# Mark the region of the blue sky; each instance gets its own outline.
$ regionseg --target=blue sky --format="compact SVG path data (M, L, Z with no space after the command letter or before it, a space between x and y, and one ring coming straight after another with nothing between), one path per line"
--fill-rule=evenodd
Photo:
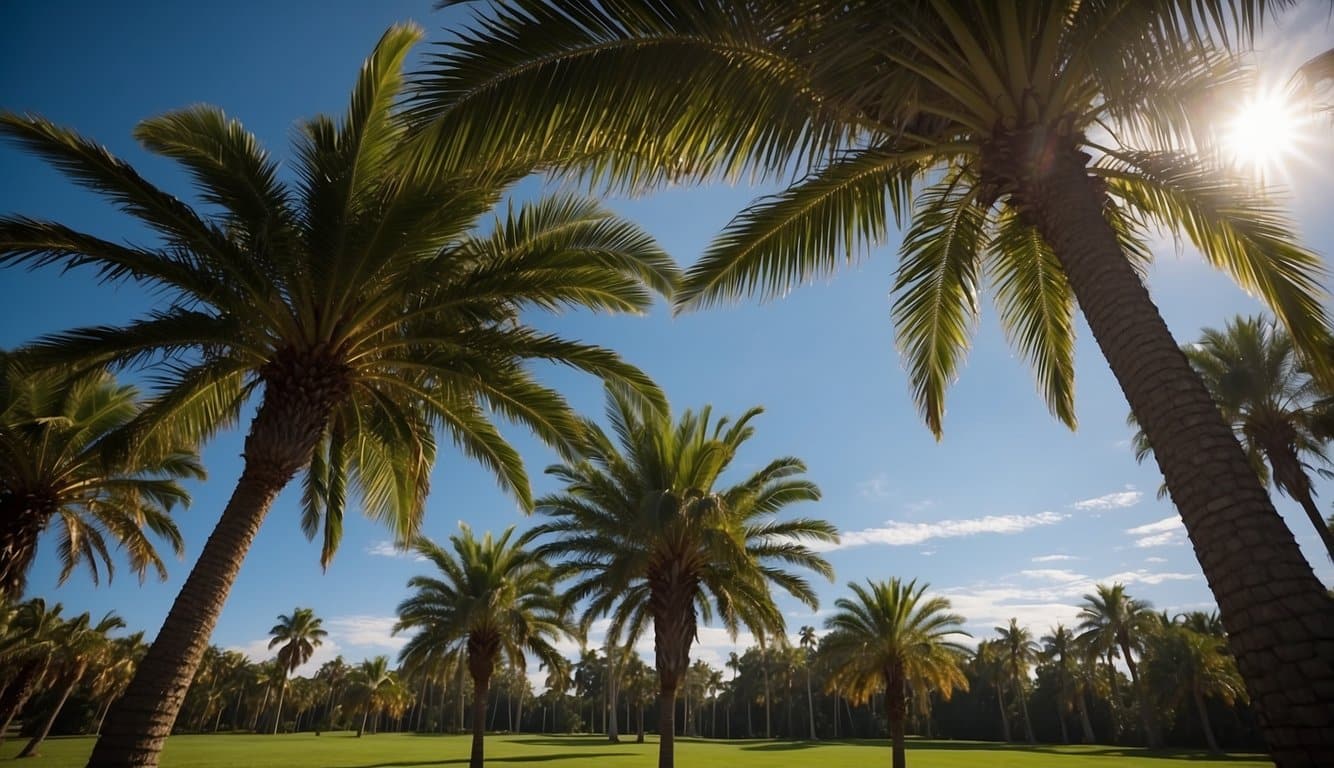
M837 569L837 582L818 586L826 609L851 580L897 576L924 580L953 600L976 636L1015 616L1041 634L1056 620L1070 621L1083 594L1099 581L1123 580L1133 594L1169 611L1213 607L1210 594L1169 503L1154 498L1160 479L1155 466L1137 466L1128 444L1125 401L1082 322L1077 360L1079 432L1071 433L1049 416L1024 365L1008 351L988 303L967 367L950 394L944 441L937 443L916 416L893 343L888 296L898 234L859 265L767 305L751 303L673 318L661 305L647 317L537 317L536 326L614 347L657 379L678 409L712 403L719 413L737 413L757 403L767 409L737 467L742 471L787 453L804 458L825 499L800 512L827 517L845 532L843 546L827 554ZM430 12L430 1L340 2L235 2L226 4L49 2L8 5L0 32L0 108L36 112L99 141L158 183L188 200L189 187L169 163L141 152L129 135L138 119L197 102L214 103L241 120L281 159L296 120L321 112L341 113L360 63L389 24L415 18L437 42L464 12ZM395 607L421 563L393 552L386 533L358 517L350 520L342 550L326 574L298 528L296 493L278 500L246 561L214 636L214 643L260 653L275 615L308 605L325 619L330 641L312 664L341 652L350 660L397 650L403 639L388 636ZM192 489L196 503L179 517L188 548L165 582L138 583L124 568L111 585L94 587L82 571L57 588L53 541L44 540L29 591L64 603L70 612L116 610L134 627L155 633L237 479L242 434L234 431L215 440L203 453L211 478ZM84 272L0 270L0 347L77 325L124 321L151 307L152 299L132 285L102 286ZM11 146L0 147L0 212L52 218L112 239L146 238L126 217ZM692 261L722 225L763 189L713 186L671 189L609 205L647 228L684 265ZM1178 341L1258 305L1188 251L1163 238L1149 285ZM433 477L425 533L443 540L464 520L479 530L531 525L484 471L445 450ZM1327 257L1334 249L1328 201L1334 197L1329 126L1322 123L1284 174L1292 189L1293 212L1308 245ZM1262 43L1261 65L1280 78L1332 38L1326 6L1310 2L1272 25ZM1277 504L1326 584L1334 574L1299 508L1281 497ZM601 391L594 380L553 371L548 377L583 411L601 413ZM540 472L555 456L517 429L509 430L541 492L554 487ZM720 629L703 630L697 656L717 665L731 643ZM790 624L821 623L809 610L789 600ZM1322 509L1334 495L1329 483L1319 483Z

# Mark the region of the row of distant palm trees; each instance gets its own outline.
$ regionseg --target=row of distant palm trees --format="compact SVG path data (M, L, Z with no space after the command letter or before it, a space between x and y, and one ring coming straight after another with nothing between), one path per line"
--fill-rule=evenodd
M1073 427L1073 336L1078 305L1144 431L1213 591L1276 761L1331 763L1329 683L1334 682L1334 610L1233 434L1168 330L1140 278L1153 226L1174 230L1271 307L1315 379L1333 380L1319 257L1299 245L1271 198L1208 154L1216 116L1196 106L1226 102L1246 76L1228 48L1247 42L1263 15L1260 0L1130 4L1027 0L1012 8L978 0L925 3L718 3L683 11L670 3L587 4L571 0L491 9L488 21L460 32L405 91L402 63L420 31L407 25L388 30L364 66L344 117L308 119L298 130L288 181L250 133L214 107L192 107L143 121L134 132L144 148L182 164L209 210L194 210L91 141L36 116L0 115L1 132L147 225L159 242L133 246L18 214L0 218L0 265L92 267L104 278L152 286L161 303L137 322L57 333L27 346L12 364L26 376L148 363L162 386L98 453L163 483L153 510L184 500L172 481L194 471L173 462L256 406L237 486L137 674L109 716L89 765L153 765L175 721L242 561L279 490L303 473L303 528L334 557L350 491L404 543L416 536L440 432L495 473L526 509L534 506L520 458L492 424L493 413L520 423L570 458L572 488L600 449L562 397L533 377L528 361L553 360L596 375L651 418L666 418L666 400L647 376L606 349L541 333L526 324L535 309L647 310L658 293L683 310L750 294L777 295L887 239L889 211L906 224L892 310L915 401L933 432L941 433L944 395L967 351L983 275L989 275L1008 337L1034 369L1051 412ZM517 207L482 236L473 227L519 177L552 168L631 188L749 172L799 180L740 214L685 276L643 231L585 200L560 196ZM723 572L663 573L636 583L631 572L658 556L627 541L626 555L572 588L629 636L654 618L663 686L678 685L696 618L678 610L696 585L709 591L724 623L773 633L767 579ZM62 497L19 483L0 494L0 588L12 595ZM687 501L709 528L713 504L682 485L637 488L644 515ZM821 568L820 559L787 551L777 523L751 553ZM107 549L91 533L67 544L91 563ZM699 560L747 546L706 535L707 552L677 553ZM602 525L576 505L546 527ZM623 579L641 609L598 585ZM809 598L805 582L779 575L777 586ZM568 537L573 554L613 557Z

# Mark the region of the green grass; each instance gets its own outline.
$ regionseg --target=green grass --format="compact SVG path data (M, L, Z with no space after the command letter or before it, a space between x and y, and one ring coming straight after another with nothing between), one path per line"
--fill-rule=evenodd
M320 735L305 734L278 736L243 735L175 736L168 741L161 765L165 768L362 768L466 765L470 741L466 736L424 736L388 733L356 739L354 734L344 732ZM1148 752L1140 749L1099 746L1005 746L989 743L914 740L909 743L908 758L909 768L949 768L972 766L991 768L1150 768L1183 768L1187 766L1241 768L1273 765L1257 755L1210 758L1202 752L1178 751ZM887 742L857 741L812 744L798 742L677 740L677 764L683 768L780 768L790 766L888 766L891 758ZM656 763L656 742L611 744L597 736L543 736L529 734L487 737L487 764L553 763L579 767L596 759L598 768L649 767ZM94 742L89 738L56 738L48 741L32 768L82 768ZM0 747L0 758L12 758L22 746L22 740L13 740Z

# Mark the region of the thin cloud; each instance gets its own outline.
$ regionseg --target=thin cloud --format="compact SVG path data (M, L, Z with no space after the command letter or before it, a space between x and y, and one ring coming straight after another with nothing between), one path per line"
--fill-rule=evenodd
M394 616L351 615L332 618L324 623L331 637L353 646L398 651L408 642L408 634L393 635L392 629L398 619Z
M859 495L864 498L887 498L890 494L890 487L888 477L886 473L881 472L870 478L857 484L857 490Z
M403 548L389 540L380 540L373 543L366 548L365 552L373 556L403 559L410 559L414 561L422 561L426 559L413 551Z
M1020 571L1020 575L1032 579L1045 581L1064 582L1071 582L1083 580L1087 578L1085 575L1062 569L1033 569Z
M1127 533L1136 538L1134 545L1138 548L1145 548L1180 545L1185 543L1185 532L1180 517L1173 515L1154 522L1126 529Z
M1051 512L1043 512L1031 515L994 515L977 518L923 522L888 521L884 526L842 533L840 543L817 543L811 545L812 549L826 551L870 545L903 546L916 545L935 539L965 537L983 534L1015 534L1035 527L1055 524L1065 519L1067 515Z
M1052 554L1050 555L1038 556L1031 558L1031 562L1038 563L1057 562L1079 560L1080 558L1074 556L1062 554Z
M1082 511L1103 511L1133 507L1142 500L1143 493L1135 490L1133 486L1127 486L1127 490L1108 494L1078 501L1073 504L1073 508Z

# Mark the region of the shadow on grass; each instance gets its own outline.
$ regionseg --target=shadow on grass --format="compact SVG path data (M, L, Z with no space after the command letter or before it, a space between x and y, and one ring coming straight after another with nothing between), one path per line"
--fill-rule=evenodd
M471 759L465 757L453 759L410 761L388 761L378 762L361 765L352 765L330 766L330 768L410 768L414 766L430 766L465 765L469 763ZM515 756L501 757L489 757L485 759L486 764L523 763L546 762L564 760L584 760L589 756L585 754L554 754L550 755ZM599 753L599 756L631 756L637 753L623 752Z
M926 740L908 738L906 745L908 751L970 751L1032 753L1070 756L1123 757L1185 761L1241 762L1255 760L1258 756L1250 754L1226 754L1214 755L1199 750L1149 749L1137 747L1121 747L1105 745L1074 746L1009 744L997 742ZM888 750L890 745L888 738L871 740L839 740L772 742L743 745L738 748L744 751L767 752L792 752L828 746L859 747Z

